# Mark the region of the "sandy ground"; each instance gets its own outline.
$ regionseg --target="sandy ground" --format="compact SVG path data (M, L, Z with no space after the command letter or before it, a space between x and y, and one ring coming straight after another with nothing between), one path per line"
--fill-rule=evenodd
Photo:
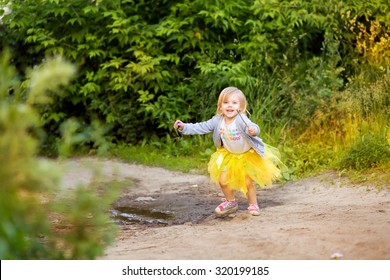
M126 222L126 217L119 221L120 230L115 242L106 251L100 259L117 260L145 259L154 260L223 260L254 260L258 259L277 260L323 260L339 256L343 259L368 260L390 259L390 187L380 190L367 186L353 186L347 179L332 173L328 173L283 185L276 185L269 189L257 191L258 199L262 214L257 217L250 216L246 210L246 200L242 195L238 198L240 207L237 213L224 218L217 218L212 211L220 202L221 196L218 187L211 184L207 176L174 172L159 168L123 163L118 161L87 158L68 161L64 164L67 170L63 185L68 188L91 180L92 174L87 167L92 163L97 164L103 173L105 180L129 180L126 190L112 207L116 209L141 209L145 213L155 213L156 217L137 222Z

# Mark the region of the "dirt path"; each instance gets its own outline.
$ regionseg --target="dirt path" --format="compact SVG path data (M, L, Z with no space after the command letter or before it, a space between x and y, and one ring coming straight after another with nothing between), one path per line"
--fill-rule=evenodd
M66 162L67 171L64 182L64 187L73 187L79 182L88 182L92 175L84 166L90 163L98 163L107 180L134 180L113 206L112 217L119 217L118 222L122 227L115 243L107 249L105 255L100 259L199 259L261 259L288 260L329 259L335 253L342 254L342 259L390 259L390 198L389 187L381 191L365 186L351 186L344 178L328 173L264 190L258 190L258 198L261 210L260 217L253 217L246 213L246 199L239 197L239 211L235 215L224 218L216 218L212 211L220 201L220 192L218 188L210 184L207 176L178 173L163 169L130 164L109 160L83 159Z

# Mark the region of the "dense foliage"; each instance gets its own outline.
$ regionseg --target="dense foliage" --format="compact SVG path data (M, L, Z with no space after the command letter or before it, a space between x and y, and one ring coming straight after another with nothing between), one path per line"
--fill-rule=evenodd
M62 94L53 96L54 103L37 107L42 117L42 121L49 137L45 144L55 144L59 136L61 123L70 118L78 118L83 127L98 120L109 125L107 135L112 141L131 143L160 143L162 138L171 141L173 120L179 118L185 121L205 120L213 115L218 94L223 87L233 85L242 88L248 98L250 115L263 128L263 137L272 144L286 144L286 139L296 140L319 139L319 146L335 144L314 137L320 122L323 136L335 129L336 140L343 142L345 137L354 138L359 132L358 125L372 115L381 120L381 134L386 134L389 102L388 80L390 59L390 17L388 0L348 1L331 0L327 1L307 0L286 1L280 0L243 0L233 1L211 0L179 1L161 0L157 1L109 0L42 0L10 1L2 0L2 6L8 5L10 11L2 16L1 48L10 47L13 54L13 61L22 77L28 78L28 70L52 55L61 54L79 67L78 78ZM384 86L373 88L383 96L372 111L366 110L364 101L371 83L382 83ZM294 158L291 143L287 143L286 153L289 158ZM359 106L358 110L353 110L345 104Z
M61 167L47 159L37 157L39 143L44 133L40 128L39 114L34 106L46 104L50 104L51 99L48 93L57 91L63 86L67 85L76 72L74 66L60 58L48 60L31 72L27 91L23 91L14 68L9 65L9 56L8 52L0 56L0 160L1 164L0 173L0 259L93 259L102 254L104 249L114 237L114 225L108 216L108 209L115 196L115 188L102 188L102 179L97 171L91 184L80 185L68 191L61 188ZM66 141L61 145L64 151L68 150L73 141ZM65 138L71 138L70 132L64 130Z

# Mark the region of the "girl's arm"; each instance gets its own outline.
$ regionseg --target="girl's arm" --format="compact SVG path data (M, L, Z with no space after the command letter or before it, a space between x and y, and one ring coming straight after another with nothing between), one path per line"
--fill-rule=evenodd
M213 118L209 120L204 122L194 123L184 123L179 120L175 121L174 126L175 129L177 129L186 135L205 134L213 132L214 129L217 123L217 121L214 116Z
M260 127L255 123L250 120L245 114L241 114L245 123L248 127L246 127L246 133L247 133L251 136L258 136L260 133Z

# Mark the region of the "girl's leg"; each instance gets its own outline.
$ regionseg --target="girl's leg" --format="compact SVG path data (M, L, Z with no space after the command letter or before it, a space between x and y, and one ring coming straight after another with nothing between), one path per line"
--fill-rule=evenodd
M234 191L228 188L228 185L226 183L226 179L227 173L225 172L223 172L220 177L219 180L219 184L223 193L228 201L232 201L236 199L235 198Z
M218 215L223 215L237 211L238 207L238 205L236 201L235 200L234 191L233 191L229 189L227 184L226 183L226 172L222 173L219 179L219 183L226 200L224 201L219 205L215 208L215 213Z
M247 193L247 197L249 206L248 209L250 214L256 216L260 215L259 207L258 206L257 202L256 189L251 178L247 177L246 178L246 186L248 191Z
M256 189L251 178L250 177L246 177L246 186L248 191L247 194L248 203L251 204L257 204Z

